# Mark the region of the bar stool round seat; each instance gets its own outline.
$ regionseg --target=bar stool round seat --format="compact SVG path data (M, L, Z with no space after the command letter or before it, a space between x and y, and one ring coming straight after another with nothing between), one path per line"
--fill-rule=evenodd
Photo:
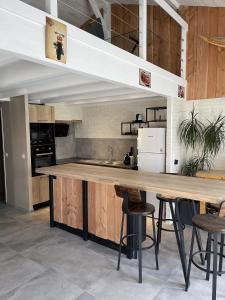
M197 227L201 229L210 233L225 233L225 218L218 217L217 215L211 214L205 214L201 215L197 215L192 218L192 223Z
M137 215L146 216L151 215L155 212L155 208L152 204L146 203L142 203L138 204L134 204L129 207L129 210L128 215L135 215L139 216Z

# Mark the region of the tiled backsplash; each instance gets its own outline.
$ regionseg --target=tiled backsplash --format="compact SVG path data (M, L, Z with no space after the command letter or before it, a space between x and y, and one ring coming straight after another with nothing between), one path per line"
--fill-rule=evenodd
M66 137L58 137L55 139L56 147L56 159L60 159L69 158L75 157L75 151L76 153L75 145L75 141L72 135L70 135Z
M95 159L99 159L108 160L110 157L110 149L108 148L112 147L113 151L113 155L112 159L115 160L123 160L124 154L130 151L130 147L133 147L135 155L137 154L137 139L121 139L91 138L76 138L76 157Z

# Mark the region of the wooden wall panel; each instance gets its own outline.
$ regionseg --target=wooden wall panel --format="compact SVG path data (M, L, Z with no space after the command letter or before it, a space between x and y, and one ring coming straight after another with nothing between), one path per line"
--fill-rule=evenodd
M113 31L112 34L112 39L111 39L113 44L127 51L129 51L133 48L134 44L132 41L129 41L129 36L130 36L138 40L139 38L138 29L139 31L139 18L138 20L139 13L139 9L138 5L123 5L123 7L120 5L116 4L112 4L111 9L111 27ZM136 55L138 55L138 47L137 47L134 53Z
M216 96L218 97L225 96L225 48L219 48L217 54L218 52L217 71L217 83ZM217 17L218 23L218 36L225 36L225 8L221 8L223 9L218 9L218 13Z
M180 75L180 62L181 28L167 13L158 6L148 5L147 16L147 27L148 31L147 50L147 60L175 74ZM112 4L112 29L114 31L112 39L112 43L121 48L127 51L131 50L134 44L133 44L119 35L121 35L127 38L133 37L139 41L139 21L138 17L139 13L139 9L138 5L123 5L123 7L117 4ZM138 47L134 54L138 56ZM114 33L118 31L118 34Z
M190 100L207 99L225 97L225 49L210 45L202 40L200 37L202 35L207 37L220 36L225 36L225 8L213 7L182 7L180 10L181 16L186 20L189 25L187 49L187 78L188 82L187 97Z
M114 186L105 184L101 184L89 182L88 189L89 194L88 213L88 220L89 232L104 239L110 240L119 243L120 233L120 229L122 217L122 199L117 197L114 190ZM125 229L126 231L126 224Z

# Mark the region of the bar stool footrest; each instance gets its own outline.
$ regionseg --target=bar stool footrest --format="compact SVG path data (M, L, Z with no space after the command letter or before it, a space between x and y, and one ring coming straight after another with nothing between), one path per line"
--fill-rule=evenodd
M152 240L152 244L151 245L142 247L142 250L145 250L150 249L156 245L156 241L153 240L155 239L151 236L146 234L142 236L144 236L144 237L149 239ZM121 245L125 247L128 246L124 243L124 239L131 237L137 236L137 234L133 233L135 234L130 234L123 236L122 240ZM137 247L138 249L138 246Z
M207 273L207 269L200 266L194 259L195 255L202 253L208 254L210 254L208 253L213 254L213 251L209 251L204 250L200 251L197 251L193 253L191 260L194 266L204 272ZM220 275L225 274L225 271L217 271L217 275ZM213 274L213 270L209 270L209 273L212 274ZM218 256L220 256L220 253L217 253ZM223 258L225 258L225 255L223 255Z

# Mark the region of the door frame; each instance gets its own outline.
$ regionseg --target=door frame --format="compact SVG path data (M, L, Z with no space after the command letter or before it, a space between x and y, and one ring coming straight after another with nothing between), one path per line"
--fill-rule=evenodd
M2 107L0 107L0 111L1 127L0 133L2 136L2 143L3 159L3 165L4 177L4 181L5 195L5 199L4 203L7 204L7 193L6 176L6 171L5 154L5 150L4 133L4 129L3 116L3 112Z

